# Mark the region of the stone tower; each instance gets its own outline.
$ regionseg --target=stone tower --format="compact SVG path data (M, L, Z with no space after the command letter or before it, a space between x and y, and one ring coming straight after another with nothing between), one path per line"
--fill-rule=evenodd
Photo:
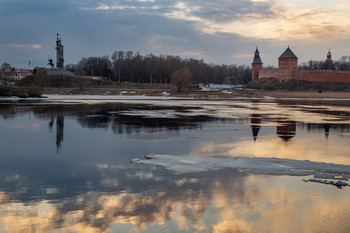
M61 40L59 37L59 35L57 32L56 49L55 47L56 51L56 65L57 69L64 69L64 63L63 46Z
M283 80L287 80L291 78L292 78L292 73L298 69L298 58L291 50L288 45L288 47L284 52L279 58L278 61L279 79L283 81Z
M259 54L258 48L257 47L254 53L254 58L252 64L252 81L257 80L259 77L259 71L263 69L262 68L263 64Z

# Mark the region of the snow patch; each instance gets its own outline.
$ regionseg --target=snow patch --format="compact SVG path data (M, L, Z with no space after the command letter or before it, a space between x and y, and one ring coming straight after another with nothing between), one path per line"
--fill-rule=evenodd
M219 89L226 89L235 88L242 87L242 85L237 85L221 84L210 84L210 86L209 84L210 88Z
M183 98L174 97L166 96L146 96L145 94L141 95L126 95L124 96L120 94L121 95L57 95L59 94L52 95L50 94L46 95L42 95L46 97L45 99L35 98L35 100L159 100L157 99L161 100L168 99L166 100L177 99L185 99ZM30 98L26 98L27 101Z
M210 91L210 88L208 88L202 85L199 85L199 87L201 90L202 91Z

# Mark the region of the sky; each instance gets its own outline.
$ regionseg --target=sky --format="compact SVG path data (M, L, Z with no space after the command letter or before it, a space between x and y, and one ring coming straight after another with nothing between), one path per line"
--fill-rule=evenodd
M38 66L47 66L48 57L56 59L55 45L58 32L64 46L65 64L76 64L83 57L111 55L114 51L129 51L138 52L142 55L152 54L157 55L174 55L186 58L203 59L205 63L222 64L251 65L256 47L258 47L264 66L277 66L278 58L288 46L299 57L299 65L310 60L325 60L330 48L333 60L337 60L342 56L350 56L350 0L288 0L182 0L54 0L0 0L0 64L6 62L16 67L26 68Z

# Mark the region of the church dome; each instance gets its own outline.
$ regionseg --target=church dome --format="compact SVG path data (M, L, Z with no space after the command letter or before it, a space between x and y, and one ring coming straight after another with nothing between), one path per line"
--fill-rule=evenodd
M327 57L331 57L332 56L330 50L329 51L327 54Z

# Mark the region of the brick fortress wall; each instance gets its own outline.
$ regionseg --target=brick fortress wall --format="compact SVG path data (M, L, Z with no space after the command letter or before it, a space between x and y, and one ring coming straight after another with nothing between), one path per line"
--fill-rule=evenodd
M301 79L305 81L312 82L320 82L339 83L350 83L350 72L340 71L322 70L304 70L306 71L302 71L302 75Z
M255 66L258 64L253 64L253 74L258 74L258 79L265 78L275 78L281 81L286 81L291 79L295 79L302 80L310 82L338 83L350 83L350 71L319 70L298 70L298 59L290 49L288 46L288 49L279 57L278 62L278 68L274 69L262 69L262 63L259 57L260 63L260 67ZM327 62L331 64L332 63L330 51L327 55ZM257 55L260 56L256 49Z
M295 79L302 80L310 82L316 82L337 83L350 83L350 72L344 71L321 70L298 70L292 71L291 76L285 75L281 75L281 72L277 69L263 69L259 71L259 79L262 78L275 78L281 81L285 81L291 79Z

